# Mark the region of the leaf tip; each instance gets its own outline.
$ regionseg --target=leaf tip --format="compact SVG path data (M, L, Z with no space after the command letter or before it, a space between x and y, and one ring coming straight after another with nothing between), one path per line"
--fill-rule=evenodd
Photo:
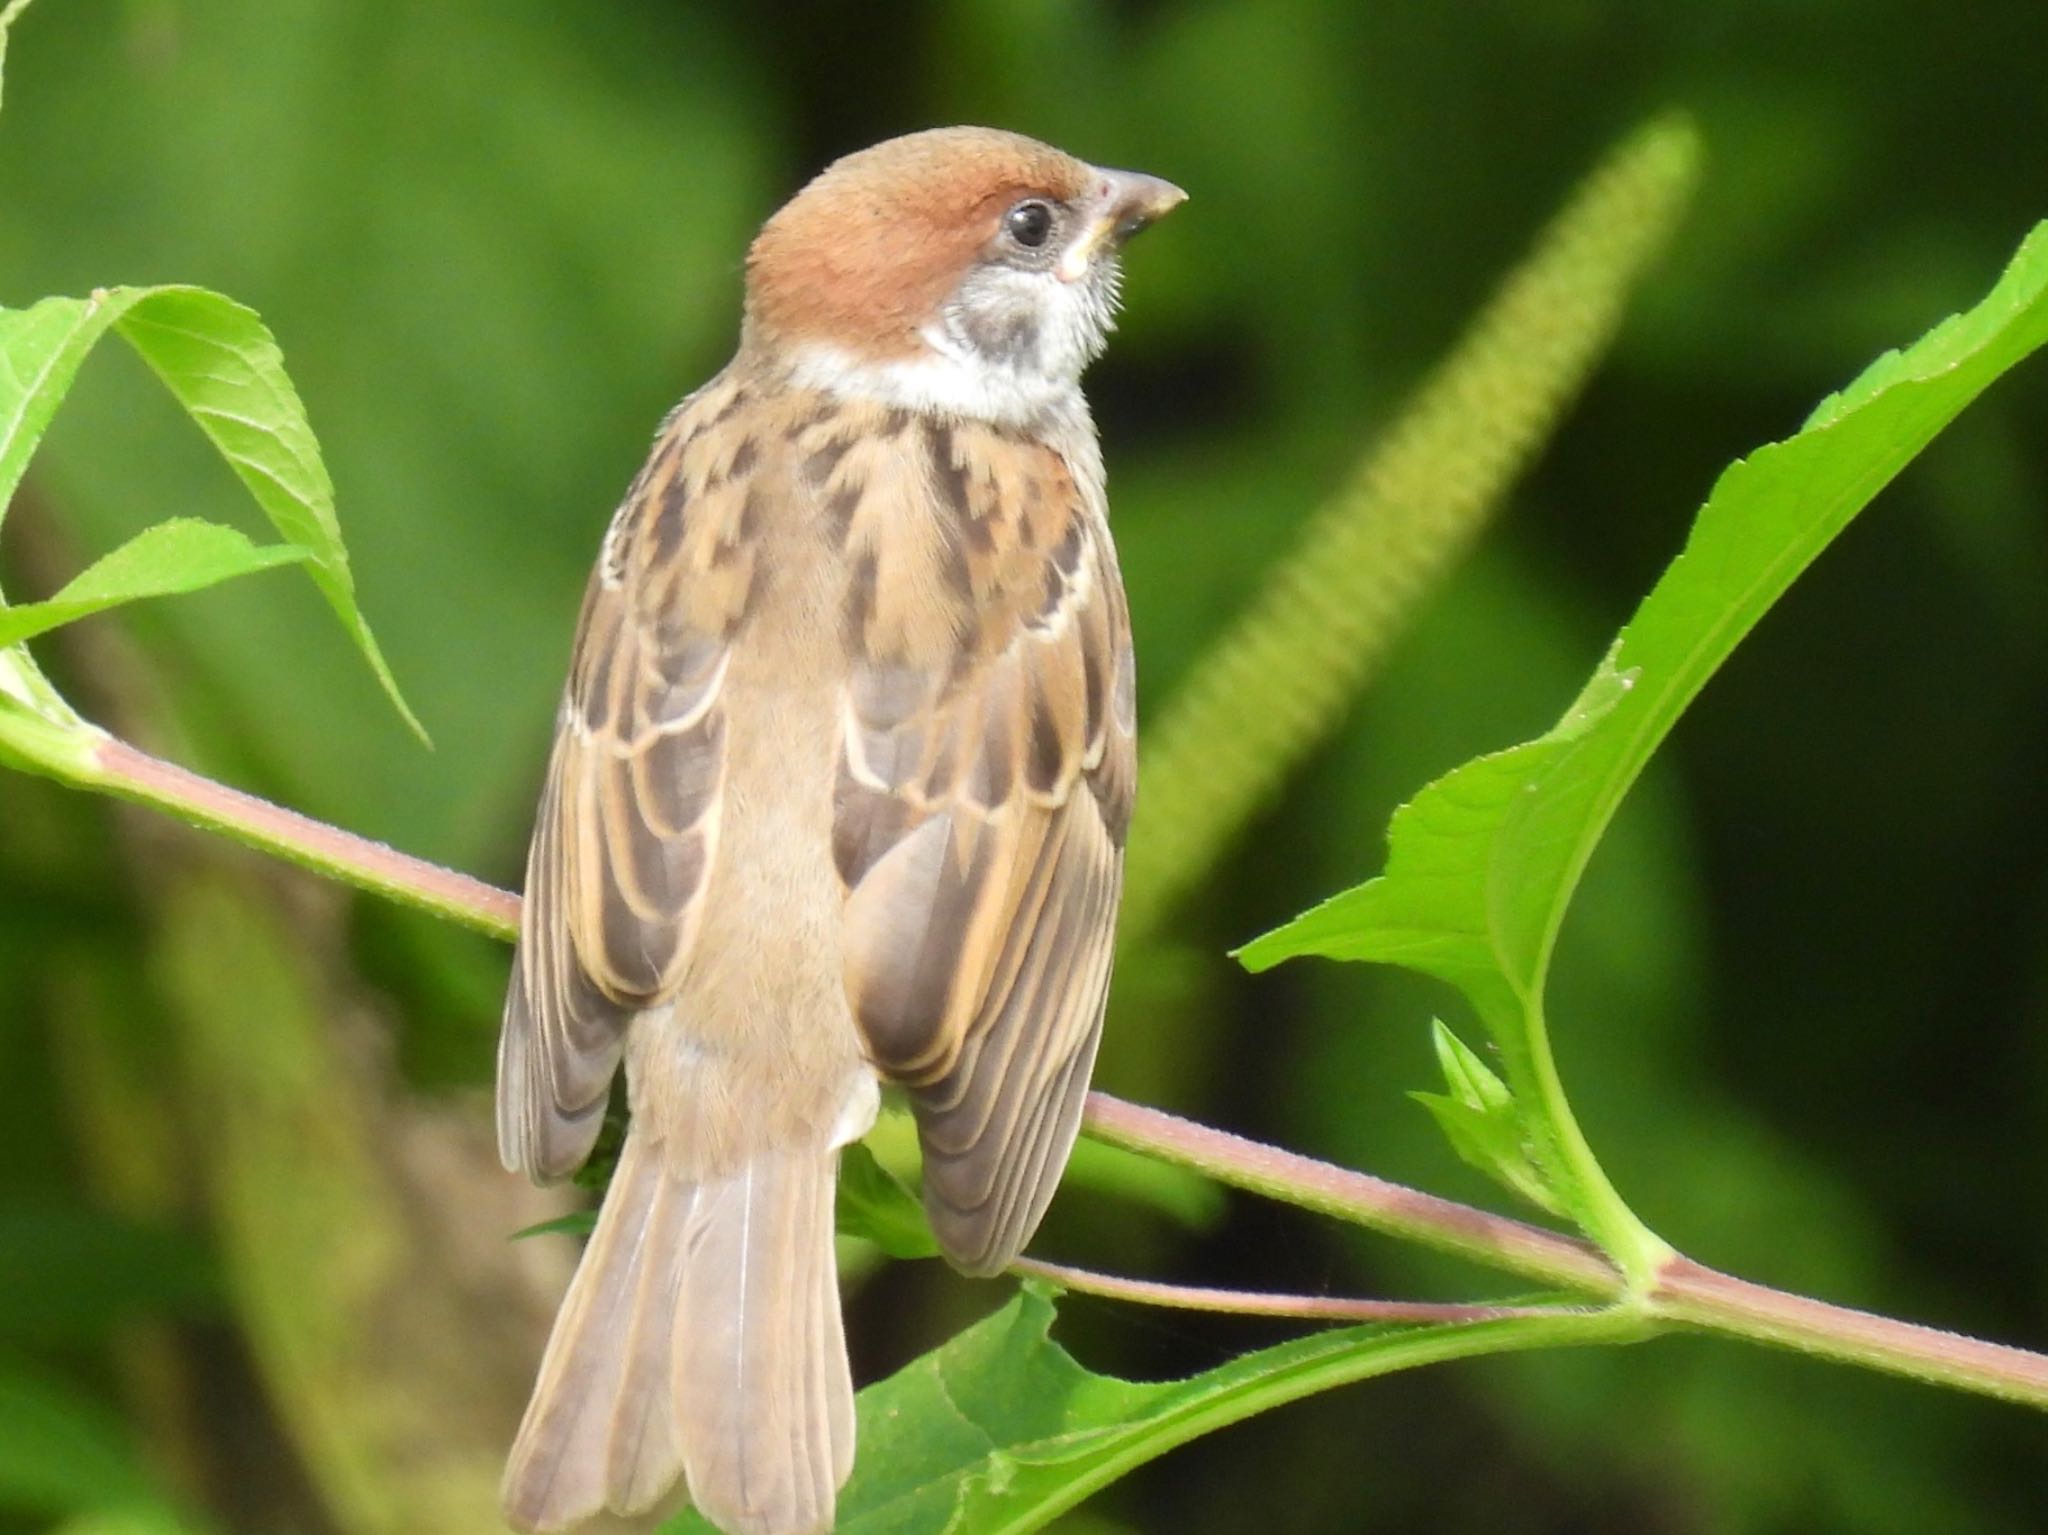
M1286 924L1227 951L1227 956L1235 961L1249 973L1261 973L1271 968L1286 956L1275 941L1278 934L1285 931Z

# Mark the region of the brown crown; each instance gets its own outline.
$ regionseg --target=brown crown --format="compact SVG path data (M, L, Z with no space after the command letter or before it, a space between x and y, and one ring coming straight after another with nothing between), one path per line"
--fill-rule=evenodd
M824 170L768 221L754 242L747 261L747 309L750 337L772 348L810 340L832 341L878 361L908 355L918 347L916 335L995 236L1001 215L1019 200L1034 195L1065 202L1085 195L1100 174L1085 163L1038 141L991 128L955 127L913 134L846 156Z

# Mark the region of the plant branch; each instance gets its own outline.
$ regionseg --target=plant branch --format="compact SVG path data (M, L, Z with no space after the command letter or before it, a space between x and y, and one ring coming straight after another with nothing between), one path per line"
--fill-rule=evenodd
M1608 1298L1622 1295L1622 1278L1598 1251L1578 1239L1246 1138L1095 1091L1089 1095L1084 1122L1096 1138L1207 1174L1219 1182L1358 1224L1498 1268Z
M1650 1313L1696 1328L2042 1408L2048 1408L2048 1355L1839 1306L1729 1276L1678 1255L1666 1261L1648 1298Z
M1624 1310L1640 1319L1717 1333L2048 1409L2048 1356L1852 1310L1723 1275L1678 1255L1661 1264L1647 1293L1629 1298L1619 1273L1598 1250L1576 1238L1444 1199L1099 1093L1089 1095L1085 1124L1098 1139L1208 1175L1225 1184L1350 1221L1491 1266L1624 1304L1592 1315ZM82 752L40 756L36 765L63 780L158 808L332 877L508 940L517 932L518 896L238 791L151 756L92 727L79 726L90 746ZM1523 1314L1533 1309L1449 1306L1260 1295L1166 1285L1032 1263L1029 1270L1078 1290L1130 1299L1273 1315L1446 1321ZM1577 1316L1570 1308L1536 1308L1544 1315Z
M100 732L88 759L98 787L119 797L150 806L338 880L428 912L507 942L517 934L519 897L480 880L316 820L256 796L219 783L144 752L112 736Z
M1236 1289L1192 1286L1129 1278L1036 1259L1020 1258L1010 1265L1013 1273L1044 1279L1068 1291L1164 1308L1335 1322L1470 1323L1515 1318L1591 1315L1591 1308L1560 1306L1521 1306L1480 1303L1430 1303L1241 1291Z

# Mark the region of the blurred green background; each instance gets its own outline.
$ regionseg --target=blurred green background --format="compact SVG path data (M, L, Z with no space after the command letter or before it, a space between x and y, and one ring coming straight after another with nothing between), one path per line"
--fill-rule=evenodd
M1446 6L1073 0L788 5L520 0L41 0L14 35L0 135L0 303L124 282L196 281L255 305L275 330L327 451L367 613L438 749L410 740L306 581L284 573L90 625L43 656L80 705L203 770L504 884L516 881L582 574L659 416L730 352L745 239L776 203L832 155L916 126L986 120L1180 181L1194 201L1131 253L1124 328L1092 379L1151 713L1601 149L1652 110L1689 107L1709 152L1700 200L1581 406L1350 721L1121 981L1101 1086L1461 1198L1498 1203L1401 1092L1431 1083L1426 1021L1448 997L1398 975L1302 963L1250 980L1221 951L1375 869L1390 807L1455 761L1545 728L1668 557L1720 465L1775 435L1874 356L1977 297L2048 202L2047 26L2038 2ZM567 1244L501 1240L534 1215L489 1154L486 1097L505 951L32 780L0 776L0 1490L0 1530L165 1528L165 1507L206 1528L254 1531L468 1530L522 1395ZM1697 705L1601 850L1566 938L1550 1016L1582 1120L1624 1194L1682 1250L1746 1276L1999 1339L2047 1343L2048 873L2034 832L2048 760L2048 368L2035 362L1977 406L1831 551ZM2048 1507L2048 1438L2025 1412L1717 1342L1670 1340L1639 1350L1488 1362L1393 1378L1258 1419L1139 1471L1070 1521L1086 1531L2030 1531ZM133 360L107 347L58 419L0 544L0 586L30 597L143 524L176 513L254 520L229 475ZM1488 1276L1246 1201L1197 1232L1084 1192L1062 1201L1039 1251L1192 1281L1447 1298L1485 1293ZM1184 1374L1284 1331L1072 1302L1061 1334L1088 1364L1132 1375ZM1000 1296L917 1264L871 1278L851 1303L857 1370L888 1371Z

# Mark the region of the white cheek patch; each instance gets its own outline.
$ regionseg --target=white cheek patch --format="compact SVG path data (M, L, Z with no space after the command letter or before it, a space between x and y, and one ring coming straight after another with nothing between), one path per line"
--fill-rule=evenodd
M1020 375L1077 382L1082 372L1100 353L1113 326L1120 274L1113 256L1092 256L1089 243L1084 237L1049 271L1027 271L1005 266L985 266L970 273L948 301L940 317L948 350L978 356L984 363ZM1070 277L1066 268L1078 259L1081 264L1078 277Z

